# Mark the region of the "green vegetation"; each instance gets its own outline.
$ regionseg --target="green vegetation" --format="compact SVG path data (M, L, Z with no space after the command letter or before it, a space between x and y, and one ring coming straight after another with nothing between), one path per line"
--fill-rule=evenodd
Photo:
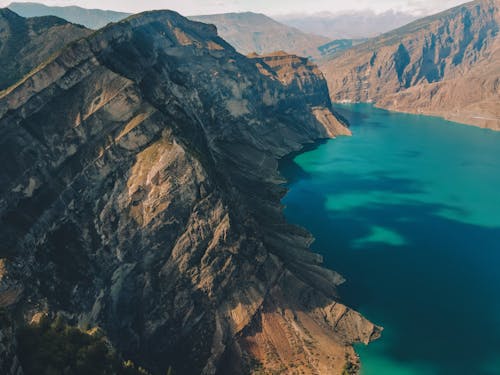
M148 375L148 371L136 366L130 361L123 362L107 341L102 331L98 329L86 332L74 327L69 326L59 317L52 322L49 318L43 317L39 324L30 325L19 330L18 336L19 356L25 375L106 375L110 374L125 375Z

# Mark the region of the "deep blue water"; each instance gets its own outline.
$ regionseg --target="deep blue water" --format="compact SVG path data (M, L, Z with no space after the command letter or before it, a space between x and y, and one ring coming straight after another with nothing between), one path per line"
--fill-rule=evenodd
M350 121L354 137L342 137L328 141L283 163L281 169L289 184L290 191L284 199L288 220L307 228L317 237L312 250L324 255L326 265L340 272L348 280L340 289L342 300L385 328L382 338L366 347L362 345L356 346L361 358L363 375L487 375L500 374L500 133L448 122L438 118L394 113L378 109L366 104L337 106L338 110Z

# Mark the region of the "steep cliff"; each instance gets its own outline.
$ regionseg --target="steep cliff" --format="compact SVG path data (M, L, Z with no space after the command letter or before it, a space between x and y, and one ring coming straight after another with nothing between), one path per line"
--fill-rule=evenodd
M90 31L78 25L74 25L56 17L40 17L28 19L22 17L8 9L0 9L0 91L17 81L65 45L74 40L89 35Z
M5 167L0 170L0 252L1 263L0 306L20 322L29 322L42 314L65 316L71 323L84 327L100 326L120 353L155 373L164 373L170 365L181 374L246 373L263 370L289 372L291 367L303 373L340 374L346 365L357 361L350 344L360 341L366 343L378 336L380 329L337 301L336 286L344 280L334 272L321 267L321 257L308 251L313 238L306 232L285 222L280 201L285 192L277 171L277 160L308 142L346 132L331 112L328 96L301 94L297 85L310 94L309 84L323 85L320 73L305 60L288 57L292 64L284 71L269 61L247 59L218 37L214 26L189 21L172 11L142 13L105 28L84 39L73 42L27 77L0 95L0 159ZM1 373L12 373L5 363L0 362ZM286 78L294 68L297 72L293 79Z
M422 19L353 48L342 55L326 62L322 67L328 82L333 101L371 101L382 107L399 111L437 115L461 122L500 130L499 104L500 100L500 74L499 53L500 2L496 0L478 0L436 15Z
M351 133L347 126L346 122L337 114L333 111L328 89L327 84L322 73L317 66L306 58L284 52L285 51L278 51L273 53L264 55L252 54L247 56L257 62L257 65L262 74L275 78L288 88L288 94L285 100L292 109L295 102L305 101L310 106L315 117L326 128L328 137L334 137L337 135L350 135Z

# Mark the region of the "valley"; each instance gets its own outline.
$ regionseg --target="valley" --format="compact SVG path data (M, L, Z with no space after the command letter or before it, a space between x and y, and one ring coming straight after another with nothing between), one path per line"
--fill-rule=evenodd
M188 18L172 10L149 10L139 13L33 3L14 3L0 10L0 308L0 373L8 375L185 375L289 375L495 375L500 373L499 289L500 203L496 189L500 174L500 1L477 0L434 14L407 6L335 12L314 12L318 4L309 3L302 13L287 13L287 3L281 15L268 16L251 5L236 12L197 15L202 7L193 0ZM262 9L275 9L272 4L261 4Z

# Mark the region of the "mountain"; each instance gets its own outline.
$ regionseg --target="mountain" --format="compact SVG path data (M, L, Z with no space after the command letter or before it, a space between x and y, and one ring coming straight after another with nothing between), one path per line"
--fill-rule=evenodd
M265 15L255 13L247 12L245 13L230 13L214 15L208 15L189 17L191 19L202 22L216 25L221 36L238 50L241 54L248 54L254 52L258 54L264 54L282 50L302 56L311 56L315 57L319 55L317 47L330 41L329 38L321 36L305 33L295 28L284 25Z
M0 91L6 88L20 79L58 50L71 41L89 35L90 31L81 26L75 25L56 17L41 17L26 19L7 9L0 9L0 62Z
M406 112L435 115L459 122L500 130L500 94L499 90L500 74L499 52L500 2L496 0L478 0L420 20L369 41L325 62L322 67L329 85L331 96L334 101L371 101L384 108Z
M344 279L321 266L322 258L310 251L311 234L285 221L280 200L286 192L276 167L280 158L317 139L349 133L341 120L332 113L325 82L319 70L305 59L286 55L244 57L217 35L215 26L190 21L174 12L158 11L136 15L71 43L0 96L0 219L0 342L3 346L0 365L1 374L18 374L19 363L16 330L57 317L88 332L104 332L116 351L157 375L172 371L179 374L239 374L251 371L339 374L355 370L358 360L351 346L355 341L367 343L379 336L380 329L340 302L336 288ZM56 318L55 332L73 332L64 330ZM49 334L47 345L53 346L56 338Z
M62 18L70 22L83 25L91 29L98 29L106 25L111 22L117 22L129 16L131 14L107 10L82 8L77 6L48 6L40 3L22 2L17 3L13 2L7 7L23 17L56 16Z
M419 18L412 14L403 12L389 11L381 13L376 13L369 10L364 11L355 11L335 13L326 12L320 13L302 15L298 14L275 16L276 20L289 26L294 27L305 32L329 37L331 39L361 39L374 37L409 23Z
M231 13L212 15L193 16L188 18L201 22L215 24L221 36L236 48L242 54L256 53L261 54L271 53L279 50L283 50L303 56L321 57L318 47L329 42L330 38L303 32L295 28L284 25L262 14L248 12L244 13ZM76 24L80 24L92 29L98 29L110 23L119 21L131 15L130 14L106 10L81 8L76 6L57 7L36 3L14 3L7 7L23 17L34 17L51 15L59 17Z

